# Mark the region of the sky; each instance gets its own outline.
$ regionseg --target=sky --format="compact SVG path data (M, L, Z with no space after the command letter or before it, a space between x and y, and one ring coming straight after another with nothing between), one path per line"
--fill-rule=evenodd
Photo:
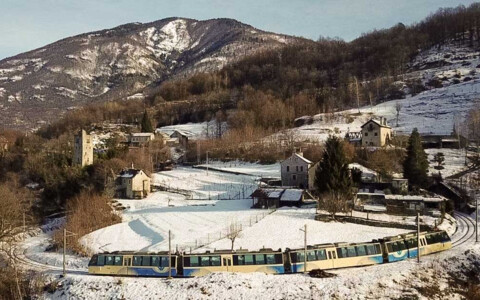
M235 19L263 30L304 37L316 40L321 36L330 37L339 37L348 41L374 29L387 28L400 22L408 25L421 20L441 7L452 7L462 4L466 6L476 1L464 0L321 0L208 0L75 0L0 0L0 59L38 48L63 38L87 32L109 28L132 22L148 22L170 17L187 17L200 20L225 17Z

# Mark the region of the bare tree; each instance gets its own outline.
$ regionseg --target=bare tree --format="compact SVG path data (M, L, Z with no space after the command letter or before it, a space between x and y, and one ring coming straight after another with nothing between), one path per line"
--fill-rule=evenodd
M337 213L342 212L348 212L348 199L339 192L333 191L328 193L323 194L319 199L318 205L320 210L324 210L328 212L334 221Z
M8 237L13 234L16 228L22 225L23 219L24 208L22 207L24 200L25 202L24 196L20 193L16 193L5 184L1 184L0 187L0 239Z
M233 221L229 226L227 229L227 233L226 237L231 241L231 249L233 252L235 240L239 237L241 237L241 233L242 227L241 229L241 224L237 223L238 222Z
M396 127L400 126L399 125L399 118L400 112L403 106L402 105L400 102L396 102L395 106L396 114Z

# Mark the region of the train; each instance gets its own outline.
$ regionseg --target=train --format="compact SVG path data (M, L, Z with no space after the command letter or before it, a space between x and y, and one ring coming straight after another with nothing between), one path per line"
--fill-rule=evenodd
M168 252L147 253L137 252L108 252L93 255L89 263L88 272L94 275L155 277L191 277L202 276L216 272L240 272L244 273L259 272L270 274L288 274L312 271L316 269L326 270L374 265L395 262L417 257L418 253L417 242L417 232L378 239L363 243L337 243L310 245L306 248L296 249L274 250L266 248L257 251L239 250L232 251L228 250L212 251L207 251L203 253L172 253L170 256ZM427 255L447 250L453 246L451 240L446 231L420 232L420 256Z

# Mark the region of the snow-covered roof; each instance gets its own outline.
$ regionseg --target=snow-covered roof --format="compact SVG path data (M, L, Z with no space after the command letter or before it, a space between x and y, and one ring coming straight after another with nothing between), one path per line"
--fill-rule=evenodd
M370 120L366 122L366 123L361 126L361 128L362 128L368 124L368 123L372 122L376 124L381 127L390 128L391 128L391 127L385 124L382 124L379 120L371 119Z
M301 201L303 193L303 190L297 189L285 189L280 199L280 201Z
M304 157L302 157L304 156L297 153L294 153L295 156L299 158L305 162L309 164L313 163L312 162Z
M139 137L149 137L155 135L152 133L147 133L142 132L138 133L131 133L132 136Z
M362 177L371 177L378 176L378 174L377 172L366 167L360 164L356 163L352 163L348 165L348 168L351 169L355 168L361 171L362 173Z
M437 197L426 197L415 195L385 195L385 199L389 200L408 201L418 201L436 203L446 201L446 199L445 198Z
M173 137L177 136L179 134L183 136L190 137L194 135L193 133L186 131L177 129L169 136Z
M119 177L124 178L132 178L136 176L138 174L142 173L142 170L136 169L128 169L120 172Z

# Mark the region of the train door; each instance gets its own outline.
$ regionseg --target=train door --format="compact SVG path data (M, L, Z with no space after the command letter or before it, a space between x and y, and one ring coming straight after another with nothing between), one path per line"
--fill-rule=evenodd
M225 271L229 272L233 272L233 264L232 255L222 255L222 265Z
M330 262L329 265L330 268L335 268L336 266L335 262L337 258L336 251L334 250L327 250L328 256L328 261Z
M127 275L131 275L129 271L132 264L132 256L124 256L123 259L124 273Z

